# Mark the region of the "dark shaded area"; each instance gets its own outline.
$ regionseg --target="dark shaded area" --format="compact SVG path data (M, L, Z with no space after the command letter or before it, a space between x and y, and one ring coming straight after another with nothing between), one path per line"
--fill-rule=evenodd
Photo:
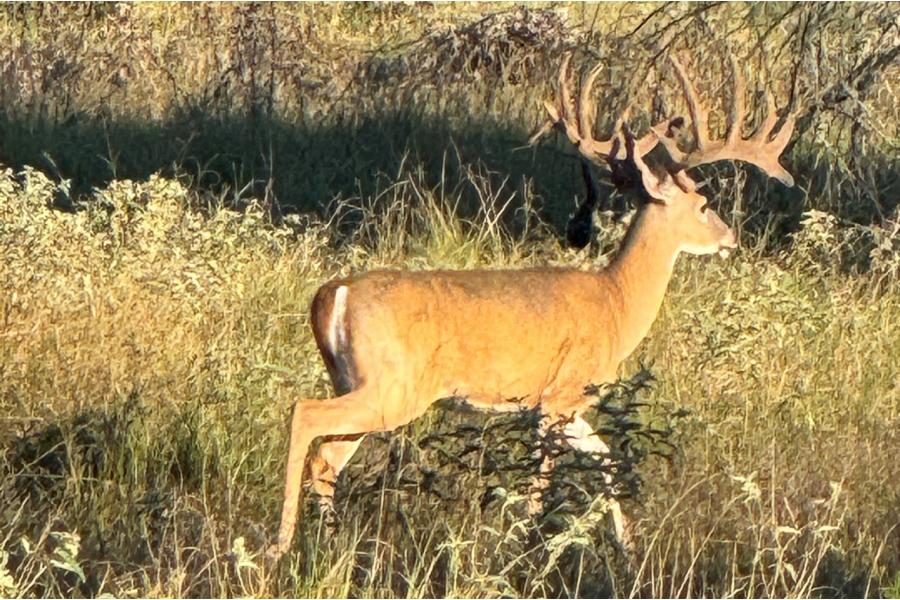
M303 125L274 119L218 118L196 113L162 123L114 122L74 117L57 125L44 120L16 120L0 114L0 161L18 170L28 164L56 176L72 180L74 195L82 195L115 179L144 179L158 171L170 176L186 173L195 187L223 196L224 202L238 206L253 197L269 203L276 218L280 212L309 211L323 213L333 199L376 195L405 165L421 168L430 184L437 186L443 178L455 183L459 179L461 166L484 164L499 186L517 194L521 204L524 179L533 180L536 194L543 199L544 214L550 222L561 226L580 189L575 158L548 144L526 149L527 133L502 122L487 119L473 120L464 126L454 126L446 119L403 109L344 122ZM473 203L475 190L467 190Z
M642 484L640 466L652 455L670 456L675 448L668 442L672 427L654 422L645 412L642 397L652 385L653 377L647 369L641 369L631 378L609 386L588 386L584 394L594 400L593 408L585 413L611 448L610 460L573 451L562 432L568 420L551 424L543 440L537 434L541 413L536 409L497 413L475 410L462 399L450 398L437 403L423 420L432 424L424 433L414 438L412 424L392 434L373 434L368 436L339 482L339 490L349 506L354 506L371 494L379 494L388 485L398 491L409 490L434 496L439 501L459 502L473 500L472 489L485 489L478 503L481 511L512 494L527 494L544 456L551 456L557 465L546 498L545 514L572 514L585 510L589 502L599 495L630 500L639 496ZM393 446L397 432L416 442L406 447ZM604 475L613 477L608 485Z
M295 211L325 214L334 198L375 197L403 168L420 168L430 186L459 181L464 168L478 163L491 173L495 188L516 196L514 208L521 206L526 182L531 182L541 216L566 237L570 245L583 248L594 236L590 218L598 207L623 212L626 200L613 193L610 183L600 179L562 141L526 147L527 133L505 122L484 118L457 125L448 118L400 108L377 116L306 125L274 119L219 118L193 112L162 123L123 122L73 117L58 125L45 120L19 120L0 114L0 162L18 169L30 164L56 177L72 180L74 196L84 194L115 179L145 179L157 171L169 176L187 176L194 188L211 193L229 205L239 207L254 197L264 202L274 218ZM744 234L768 233L770 244L776 245L798 227L802 212L816 205L806 194L835 184L832 166L798 150L785 160L799 184L789 189L750 166L714 165L695 170L694 176L707 182L703 191L726 220L741 219ZM880 193L867 204L854 201L834 207L840 219L864 224L879 223L896 209L900 194L900 178L893 162L885 157L865 163L867 187ZM740 208L722 200L738 169L747 174ZM464 185L461 212L473 215L478 204L476 190ZM853 186L853 178L845 177L846 185ZM730 218L733 208L741 213Z
M141 446L153 417L140 398L137 390L109 410L87 410L59 420L37 422L21 433L5 432L0 439L3 464L0 468L0 504L10 510L21 505L28 507L14 533L31 540L35 552L52 558L60 541L51 532L73 532L81 538L78 559L85 578L63 569L48 569L30 592L40 597L60 595L92 597L98 593L111 565L116 569L135 564L151 566L156 558L163 568L174 567L183 559L171 554L172 529L177 522L181 544L202 548L204 517L197 511L176 506L176 496L200 489L217 475L207 453L201 449L196 407L185 410L169 427L167 439L158 438L149 448ZM9 552L11 569L14 573L27 558L17 536L3 549ZM200 551L185 558L198 571L209 556ZM199 593L208 596L211 590Z
M0 160L17 168L28 164L72 181L78 194L117 178L143 179L154 172L187 174L198 188L212 191L236 207L251 196L264 200L275 218L290 210L322 212L335 197L372 196L405 165L421 167L428 183L456 177L460 164L483 164L508 191L521 191L524 179L533 180L545 218L563 233L569 213L576 210L566 236L576 248L590 243L593 206L607 204L611 186L604 184L576 209L574 199L584 194L578 165L566 143L524 149L529 127L540 119L540 105L564 50L575 49L579 71L600 62L610 69L628 68L600 93L600 128L627 101L648 100L644 80L661 52L690 48L698 63L714 71L723 54L714 17L748 34L754 45L747 56L754 70L791 80L790 96L778 102L802 109L793 143L784 160L799 183L793 191L767 181L751 168L737 167L750 175L739 206L718 207L727 219L732 207L744 233L765 233L772 244L797 227L800 212L816 207L858 224L881 223L895 211L900 193L896 148L876 135L863 110L900 51L896 41L896 10L886 3L865 6L765 4L731 5L712 2L683 6L668 2L648 12L636 27L618 28L614 22L589 30L573 28L554 10L518 6L447 27L435 23L416 40L362 54L331 44L320 23L289 7L242 2L229 12L200 7L181 15L179 25L214 49L196 72L146 56L158 41L124 4L12 5L4 11L11 25L9 80L15 84L0 93ZM412 14L428 19L430 6L346 4L339 16L361 27L384 18L401 19ZM733 166L710 167L708 193L717 201L734 180ZM168 115L161 120L124 120L106 101L127 98L129 108ZM104 42L97 47L81 43L84 32L105 30ZM653 92L653 112L665 112L666 95ZM181 47L180 30L164 43L171 54ZM179 77L200 84L189 93L179 87ZM846 53L834 54L834 41L847 42ZM104 45L121 42L121 56ZM829 130L823 139L812 134L824 126ZM609 16L630 12L612 6ZM173 96L156 93L171 85ZM31 39L36 32L53 32Z
M639 501L642 465L653 455L671 456L674 449L668 442L671 430L648 417L641 399L652 382L651 373L642 369L632 378L601 389L590 387L585 393L597 399L594 409L586 414L612 449L609 461L571 449L562 431L565 421L551 425L545 438L538 437L539 411L526 409L509 413L492 413L475 410L458 398L438 402L420 421L388 434L369 434L337 481L336 495L337 517L329 522L339 528L362 514L364 526L379 531L379 540L364 541L357 549L356 584L362 586L386 541L393 550L394 573L415 573L422 532L410 523L433 523L433 535L453 541L453 534L474 518L496 532L493 537L482 530L474 532L486 552L480 559L496 574L515 556L523 561L517 575L506 575L516 586L516 595L528 594L534 584L530 580L548 564L552 550L545 542L566 530L568 518L582 516L597 498L610 497ZM613 569L619 576L627 572L626 559L608 527L601 522L591 533L590 550L575 544L565 549L541 590L543 596L568 598L576 587L585 598L615 595ZM535 518L526 514L526 501L544 456L553 456L556 466L543 496L544 512ZM435 559L438 565L429 576L427 594L441 598L449 593L445 563L451 559L452 548L446 548ZM394 576L384 583L397 595L407 594L409 582ZM510 530L516 521L524 521L528 530L504 538L499 532ZM305 510L307 515L319 513L315 498L308 495ZM301 527L316 528L317 522L301 519ZM300 533L296 540L313 540L314 535ZM604 475L613 477L609 485Z
M393 568L383 584L400 596L409 586L401 574L413 572L420 535L437 536L428 546L437 562L428 584L433 595L446 595L448 550L440 544L457 528L472 529L472 515L499 531L526 517L522 500L506 504L515 494L526 495L544 453L554 455L558 464L545 497L545 514L487 558L500 573L505 561L528 550L530 555L519 576L521 589L529 589L526 580L541 569L548 556L544 542L564 528L566 515L579 515L600 495L633 498L640 488L640 464L665 445L666 432L647 426L638 395L650 381L644 371L638 377L604 392L588 390L598 398L596 423L613 448L612 463L571 450L561 433L562 422L542 441L536 431L540 415L535 409L501 414L478 412L453 399L438 404L420 420L395 432L368 436L338 482L337 499L341 522L357 522L374 534L364 536L358 557L359 586L365 585L366 568L387 545L397 550L395 560L410 561L409 568ZM197 406L161 418L133 392L109 409L84 411L57 421L41 422L19 432L5 432L1 440L0 501L4 507L29 507L14 532L33 540L36 551L52 558L56 542L41 535L46 528L80 535L79 561L85 578L61 569L49 569L31 592L43 595L96 595L110 571L121 577L138 565L149 572L186 569L199 574L217 550L208 543L213 522L228 529L238 522L243 535L253 535L254 503L243 507L233 504L228 492L209 494L203 490L227 488L201 430ZM585 578L581 565L621 560L621 554L605 527L599 527L585 564L577 555L585 549L567 549L547 585L546 595L566 596L578 577L585 593L612 594L606 567ZM315 499L309 496L297 544L318 544ZM15 539L5 547L14 573L27 557ZM192 595L210 596L207 580L199 576L195 584L185 583ZM164 439L152 435L163 425L168 432ZM250 540L253 547L265 547L266 538ZM613 487L606 484L604 473L613 474ZM306 561L317 554L307 547Z

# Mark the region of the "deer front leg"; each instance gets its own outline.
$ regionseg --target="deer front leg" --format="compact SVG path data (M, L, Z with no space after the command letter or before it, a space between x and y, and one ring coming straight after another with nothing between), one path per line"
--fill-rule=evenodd
M552 422L549 416L542 414L538 427L538 448L533 457L541 459L539 471L532 479L527 508L529 515L534 516L539 515L543 510L543 494L549 484L550 478L555 465L555 461L552 452L545 452L545 440Z
M591 426L582 417L576 417L565 425L564 431L568 443L575 449L580 451L605 457L603 465L607 465L611 462L608 457L610 450L607 444L596 434ZM629 538L628 523L621 509L619 502L612 497L607 500L617 540L627 549L631 549L631 542ZM612 475L605 472L604 478L608 486L612 486Z

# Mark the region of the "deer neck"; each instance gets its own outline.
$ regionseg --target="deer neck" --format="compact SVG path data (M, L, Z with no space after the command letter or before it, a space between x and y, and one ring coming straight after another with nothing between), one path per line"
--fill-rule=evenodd
M622 299L621 309L615 317L619 331L617 352L615 353L622 361L633 351L649 331L661 307L679 250L679 245L662 223L653 206L648 206L638 211L617 254L605 272L615 287L620 291Z

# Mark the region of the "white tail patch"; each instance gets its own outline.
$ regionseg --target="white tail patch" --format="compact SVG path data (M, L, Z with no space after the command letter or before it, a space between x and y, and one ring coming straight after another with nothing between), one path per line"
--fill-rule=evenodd
M338 356L347 343L346 319L345 321L348 292L347 286L339 286L335 292L334 300L331 312L328 333L328 341L332 355Z

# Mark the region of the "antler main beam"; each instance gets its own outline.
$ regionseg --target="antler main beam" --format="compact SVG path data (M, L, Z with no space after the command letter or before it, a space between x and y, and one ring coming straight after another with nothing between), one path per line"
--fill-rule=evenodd
M779 162L779 157L790 139L795 123L795 113L789 114L779 131L773 136L773 131L778 119L775 101L770 91L766 91L767 110L763 122L753 134L746 138L742 135L743 122L746 116L744 97L746 87L742 72L733 55L729 55L733 79L733 89L724 140L710 140L708 130L708 111L701 101L681 62L674 56L669 57L683 92L690 117L693 148L686 152L680 150L673 136L660 136L660 141L675 161L686 169L722 160L738 160L755 165L771 177L776 178L789 187L794 183L793 177Z

